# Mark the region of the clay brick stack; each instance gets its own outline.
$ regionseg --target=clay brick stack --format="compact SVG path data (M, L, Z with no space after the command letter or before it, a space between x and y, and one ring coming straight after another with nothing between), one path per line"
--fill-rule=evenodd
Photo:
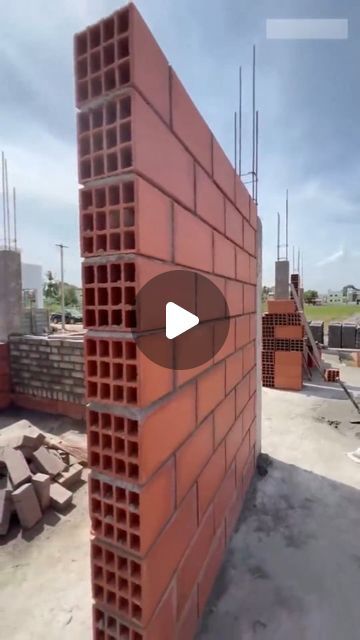
M264 314L262 319L263 335L262 364L262 376L263 386L273 388L293 390L301 390L303 382L304 328L302 324L301 314L297 312L295 302L291 300L273 300L268 302L268 313Z
M0 343L0 409L4 409L8 407L10 403L11 397L10 370L10 366L9 353L8 343Z
M256 237L257 209L134 6L130 5L75 37L75 54L79 160L81 245L83 258L84 316L88 331L85 348L87 397L89 404L87 423L90 469L91 551L94 628L94 640L170 640L192 640L220 566L255 467L256 421L255 319L256 295ZM232 318L226 343L213 359L194 369L173 371L154 364L139 352L131 330L139 329L135 303L138 290L153 277L175 268L197 270L210 278L226 296Z
M0 440L0 535L6 535L9 529L11 517L14 512L22 528L26 530L31 528L40 521L44 512L50 507L60 512L68 508L72 501L72 493L70 489L81 480L82 466L68 454L49 447L46 443L45 434L27 421L23 420L2 430Z

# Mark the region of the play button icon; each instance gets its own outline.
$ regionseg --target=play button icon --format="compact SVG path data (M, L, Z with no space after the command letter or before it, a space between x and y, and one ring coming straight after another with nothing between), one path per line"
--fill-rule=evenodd
M171 340L191 329L199 324L199 317L173 302L168 302L166 305L166 337Z
M171 370L182 371L200 367L206 363L215 361L215 356L223 346L228 335L230 322L229 311L224 294L225 287L221 278L207 277L197 272L178 268L164 272L148 280L137 293L135 309L137 329L133 331L133 337L140 351L149 359L155 363Z

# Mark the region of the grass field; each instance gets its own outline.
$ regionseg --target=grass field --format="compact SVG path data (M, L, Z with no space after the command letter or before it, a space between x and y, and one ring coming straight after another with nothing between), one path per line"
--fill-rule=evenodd
M327 324L333 321L343 321L349 318L353 315L357 315L360 316L360 308L359 306L344 304L330 304L319 306L309 305L305 305L305 313L308 321L315 320L322 320Z

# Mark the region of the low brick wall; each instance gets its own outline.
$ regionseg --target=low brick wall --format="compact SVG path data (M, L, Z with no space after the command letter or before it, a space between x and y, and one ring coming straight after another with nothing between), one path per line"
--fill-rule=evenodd
M78 339L74 340L68 339L39 338L35 336L12 336L9 341L12 398L14 403L24 407L68 415L72 417L80 418L84 416L85 410L84 387L83 341Z

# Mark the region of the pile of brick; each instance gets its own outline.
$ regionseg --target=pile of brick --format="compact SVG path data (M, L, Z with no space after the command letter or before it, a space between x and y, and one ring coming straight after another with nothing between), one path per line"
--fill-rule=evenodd
M193 638L213 585L255 469L256 420L256 369L255 364L256 306L256 206L133 5L129 6L75 36L75 52L79 158L81 241L83 262L84 318L88 332L85 342L87 417L90 475L89 487L92 534L91 549L94 639L163 640ZM143 285L155 276L175 268L201 270L227 297L231 318L227 340L216 355L196 368L171 370L151 362L137 347L132 330L140 330L135 298ZM194 329L194 350L198 333Z
M21 421L4 430L11 432L13 426L14 435L1 435L0 445L0 535L6 535L9 529L12 516L16 516L21 527L26 530L30 529L41 520L43 514L49 507L59 512L65 511L72 502L73 494L70 489L81 481L82 466L70 454L51 447L46 444L46 435L27 421Z
M10 370L9 353L8 344L2 342L0 345L0 409L4 409L9 405L10 401Z
M263 386L273 388L291 390L301 390L303 381L304 328L302 322L301 314L297 312L295 302L291 300L273 300L268 302L268 312L262 315L262 334L263 338L262 349L262 378Z

